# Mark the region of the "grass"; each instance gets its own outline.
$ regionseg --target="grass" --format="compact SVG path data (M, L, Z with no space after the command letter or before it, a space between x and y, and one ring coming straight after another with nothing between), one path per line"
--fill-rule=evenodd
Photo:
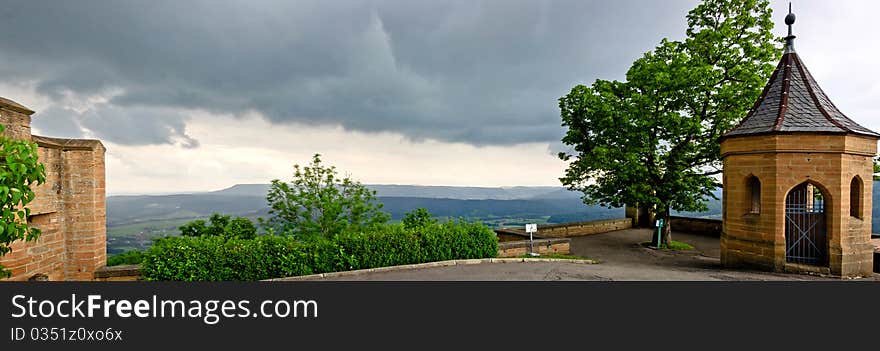
M696 249L692 245L674 240L667 244L661 245L660 250L680 251L686 251ZM645 247L649 247L654 248L651 246L651 242L644 242L640 244Z
M528 255L521 255L516 258L530 258L557 259L580 260L591 260L588 258L579 256L560 254L542 254L539 256L533 256L526 254Z

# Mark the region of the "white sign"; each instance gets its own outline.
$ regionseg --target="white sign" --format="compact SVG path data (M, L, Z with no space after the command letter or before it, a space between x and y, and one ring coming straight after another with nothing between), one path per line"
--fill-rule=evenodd
M525 231L528 233L532 233L537 232L537 224L531 223L525 225Z

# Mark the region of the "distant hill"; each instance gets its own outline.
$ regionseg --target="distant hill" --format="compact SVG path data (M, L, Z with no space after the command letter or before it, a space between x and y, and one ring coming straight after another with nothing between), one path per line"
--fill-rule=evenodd
M507 200L530 199L579 198L579 193L569 191L563 187L549 186L485 187L430 186L409 185L367 184L368 188L377 192L378 197L413 197L470 200ZM228 196L256 196L265 197L269 188L269 184L238 184L229 188L207 193L208 194Z
M392 215L392 219L400 219L408 212L416 208L427 208L434 216L443 217L486 218L494 216L499 217L510 217L529 218L556 215L570 213L581 209L591 214L592 219L618 217L623 216L623 209L607 209L596 206L586 206L578 199L540 199L500 200L489 199L473 200L403 197L378 197L384 205L384 210Z
M192 218L208 216L216 212L247 216L256 215L267 206L265 196L241 195L219 195L211 193L202 194L150 195L128 196L107 196L107 226L113 226L158 220Z
M115 226L159 220L205 217L216 212L250 217L265 216L268 210L264 195L202 194L160 195L146 196L110 196L107 200L107 226ZM596 206L586 206L577 198L520 199L510 200L484 199L458 199L423 197L379 196L378 200L384 204L383 210L388 213L396 220L401 219L407 212L420 207L428 209L436 217L464 217L473 218L496 217L537 217L571 213L580 211L587 212L583 216L593 217L606 213L606 209ZM624 211L620 210L615 216L622 216Z
M237 184L228 188L212 192L208 192L209 194L227 196L256 196L265 197L268 191L270 184Z

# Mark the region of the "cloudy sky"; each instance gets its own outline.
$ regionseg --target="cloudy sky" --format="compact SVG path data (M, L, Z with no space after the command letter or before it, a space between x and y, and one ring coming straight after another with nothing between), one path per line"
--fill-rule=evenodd
M98 138L107 146L107 187L110 194L179 192L213 190L239 183L264 183L274 178L288 179L293 163L306 163L314 152L364 183L503 186L516 185L557 185L566 165L555 157L562 131L556 100L578 84L600 79L621 79L631 62L664 38L683 39L686 13L698 3L692 0L452 1L163 1L2 1L0 15L0 95L34 109L34 134L59 137ZM869 128L880 131L880 45L874 22L878 5L873 1L801 1L795 1L797 50L818 81L844 113ZM773 2L776 34L783 35L787 2Z

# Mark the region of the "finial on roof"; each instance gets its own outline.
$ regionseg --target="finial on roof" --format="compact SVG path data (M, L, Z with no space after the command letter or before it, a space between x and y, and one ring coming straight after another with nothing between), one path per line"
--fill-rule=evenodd
M785 49L784 53L790 53L794 52L794 39L797 37L792 34L792 25L794 24L796 17L794 13L792 13L791 6L791 2L789 2L789 12L785 18L785 22L788 27L788 36L784 39L786 40Z

